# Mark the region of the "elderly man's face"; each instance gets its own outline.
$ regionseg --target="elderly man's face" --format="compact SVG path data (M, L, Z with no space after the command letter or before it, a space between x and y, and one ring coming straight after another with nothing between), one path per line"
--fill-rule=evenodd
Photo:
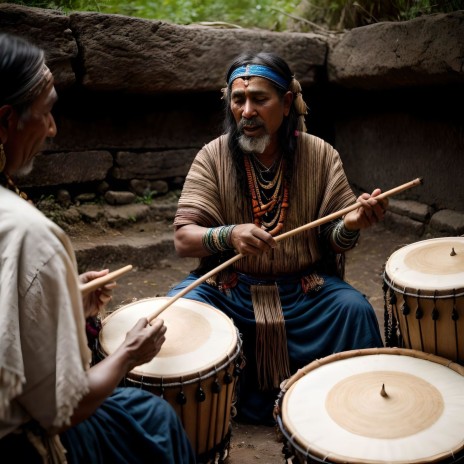
M282 123L284 117L288 115L292 101L292 96L291 92L287 92L283 98L279 95L275 88L268 79L257 77L252 77L249 79L238 78L232 83L231 92L231 109L240 132L247 145L256 149L248 151L262 152L269 144L276 141L277 133ZM266 145L261 149L263 144Z
M47 84L24 115L20 118L14 109L9 119L7 138L4 145L7 156L7 171L9 174L24 173L32 166L32 160L43 148L45 140L56 135L56 126L51 111L57 99L57 95L54 87L53 78Z

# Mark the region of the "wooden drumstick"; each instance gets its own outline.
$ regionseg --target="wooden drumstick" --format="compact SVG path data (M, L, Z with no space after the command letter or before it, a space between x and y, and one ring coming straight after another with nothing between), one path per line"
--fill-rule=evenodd
M310 229L331 221L335 219L345 215L349 212L354 210L361 206L361 202L357 202L350 206L307 224L304 225L282 234L274 239L278 241L283 239L294 235L302 231ZM377 201L393 195L401 192L410 188L423 184L423 178L416 178L416 179L401 185L397 187L380 194L378 196L374 197Z
M153 314L148 317L149 323L176 301L205 281L238 260L246 255L241 254L237 254L225 262L210 271L193 282L174 296L167 302L156 310ZM363 205L359 202L356 202L355 204L299 227L275 237L275 241L279 241L306 230L311 229L345 215L345 214L356 209ZM399 193L416 186L423 184L423 178L416 178L416 179L384 192L375 197L376 200L380 200Z
M133 266L132 265L128 265L116 270L111 272L101 277L99 277L86 283L81 285L80 288L82 296L84 296L93 291L115 280L131 270L132 270Z

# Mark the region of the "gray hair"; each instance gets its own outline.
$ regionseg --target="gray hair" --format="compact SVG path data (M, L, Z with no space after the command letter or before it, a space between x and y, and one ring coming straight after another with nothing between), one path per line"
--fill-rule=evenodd
M44 51L22 38L10 34L0 33L0 80L2 84L0 87L0 106L7 104L14 106L20 114L24 113L37 96L40 94L47 82L46 75L48 69L45 64L45 58Z

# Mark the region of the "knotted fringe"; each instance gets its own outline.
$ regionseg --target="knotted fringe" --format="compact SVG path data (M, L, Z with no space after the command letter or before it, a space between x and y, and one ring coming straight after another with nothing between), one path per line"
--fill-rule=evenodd
M28 428L27 424L24 428L27 436L29 440L41 456L43 464L67 464L66 454L66 450L62 444L59 435L49 435L43 430L38 427L33 427L29 428Z
M252 285L251 290L252 300L256 323L256 355L258 383L261 390L266 390L279 387L281 382L290 376L289 360L285 327L280 298L277 285Z
M236 272L232 272L226 269L212 276L206 280L206 283L210 285L219 289L222 293L226 293L229 289L233 288L237 285L238 281L238 276Z
M317 292L321 288L324 283L324 279L316 273L312 273L302 277L301 281L302 289L305 294L312 292Z

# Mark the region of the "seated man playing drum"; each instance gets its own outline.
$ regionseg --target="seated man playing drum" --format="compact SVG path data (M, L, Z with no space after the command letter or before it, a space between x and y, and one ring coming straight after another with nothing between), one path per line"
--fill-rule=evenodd
M175 246L179 256L200 258L200 266L167 294L173 296L238 253L245 256L188 292L186 298L201 301L220 309L233 319L242 336L246 365L240 379L238 406L239 418L253 423L274 424L273 409L281 381L312 360L337 352L359 348L382 347L383 343L374 309L362 294L344 281L334 265L336 258L355 246L361 230L383 219L387 201L375 198L381 193L380 189L360 195L357 200L360 205L341 218L292 236L278 244L276 239L279 235L353 205L356 199L346 177L338 152L326 142L306 132L304 121L306 110L299 83L284 60L272 53L250 54L239 56L229 68L223 93L225 104L225 133L202 148L195 158L185 182L175 218Z

